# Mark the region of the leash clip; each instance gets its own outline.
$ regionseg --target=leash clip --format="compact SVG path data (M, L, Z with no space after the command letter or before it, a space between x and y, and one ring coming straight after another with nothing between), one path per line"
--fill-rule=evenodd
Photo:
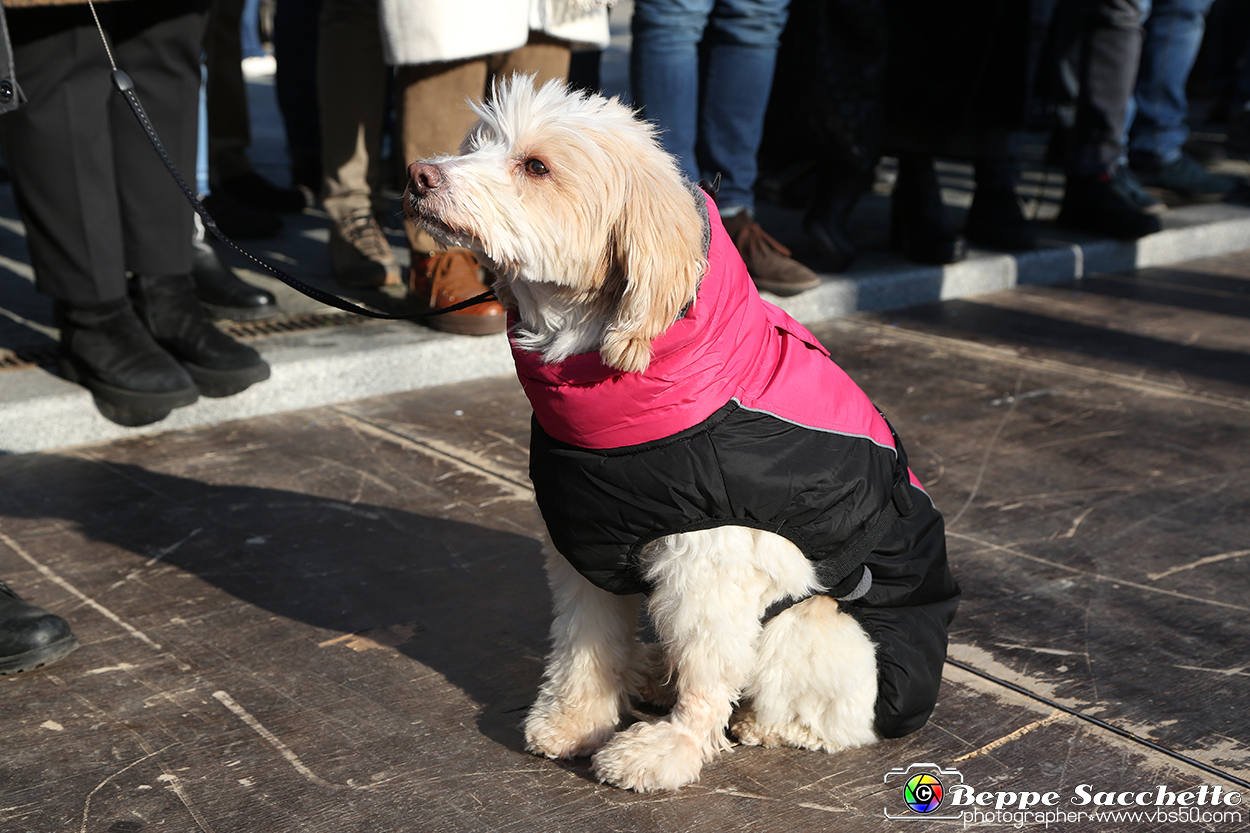
M125 71L116 68L111 71L111 77L113 84L118 91L124 94L134 90L134 82Z

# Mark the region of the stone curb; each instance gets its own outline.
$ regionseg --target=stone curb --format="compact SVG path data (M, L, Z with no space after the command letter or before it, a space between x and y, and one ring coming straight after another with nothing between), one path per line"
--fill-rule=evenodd
M39 367L0 372L0 453L30 453L207 425L510 373L511 362L504 338L444 335L403 322L360 325L272 336L252 342L272 365L273 378L241 394L223 399L206 399L176 411L159 423L131 429L110 423L99 414L86 391ZM1134 243L1078 238L1045 240L1039 250L1015 255L974 251L965 262L943 267L918 266L887 255L866 256L849 274L825 276L822 286L796 297L771 300L808 325L862 311L877 311L1010 289L1018 285L1059 283L1092 273L1158 266L1250 248L1250 208L1224 204L1182 207L1167 213L1164 231Z

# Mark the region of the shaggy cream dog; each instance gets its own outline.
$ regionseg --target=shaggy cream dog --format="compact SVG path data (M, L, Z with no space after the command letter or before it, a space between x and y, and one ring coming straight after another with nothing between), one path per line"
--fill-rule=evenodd
M529 750L553 758L593 755L593 773L610 784L641 791L674 789L698 779L702 766L730 747L727 728L744 744L836 751L915 730L933 709L957 589L946 564L941 518L906 466L902 447L886 422L805 329L759 298L706 196L683 181L674 162L658 145L654 129L621 103L520 77L500 84L457 154L412 163L405 207L407 214L447 245L471 247L495 275L494 291L510 313L510 338L520 378L535 408L530 471L551 539L547 567L554 602L553 647L539 695L524 724ZM633 697L672 707L666 718L619 728ZM636 635L643 598L660 645L642 645Z

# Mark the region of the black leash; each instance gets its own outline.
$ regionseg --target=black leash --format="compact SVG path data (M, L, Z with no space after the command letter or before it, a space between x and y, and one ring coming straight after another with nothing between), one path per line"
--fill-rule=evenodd
M223 244L271 274L293 289L324 304L348 312L376 319L391 320L412 320L455 312L496 299L491 290L441 309L397 315L380 312L358 305L299 280L238 246L223 233L191 187L186 182L169 156L135 93L132 79L122 70L117 67L93 4L88 2L112 66L111 78L113 84L126 100L155 150L189 202L202 219L206 229Z

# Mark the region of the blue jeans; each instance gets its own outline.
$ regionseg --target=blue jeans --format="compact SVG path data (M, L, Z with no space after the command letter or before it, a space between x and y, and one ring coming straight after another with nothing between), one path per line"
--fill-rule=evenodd
M261 42L259 27L260 22L259 15L260 0L245 0L240 20L240 38L243 57L263 57L266 53Z
M786 21L789 0L635 0L632 23L631 82L634 102L643 108L645 116L660 127L662 146L677 158L684 174L693 181L720 177L720 208L754 208L753 188L757 172L756 158L772 82L778 42Z
M1206 14L1214 0L1142 0L1145 35L1134 93L1128 111L1126 148L1133 164L1155 165L1168 164L1180 158L1182 146L1189 137L1186 84L1203 39Z

